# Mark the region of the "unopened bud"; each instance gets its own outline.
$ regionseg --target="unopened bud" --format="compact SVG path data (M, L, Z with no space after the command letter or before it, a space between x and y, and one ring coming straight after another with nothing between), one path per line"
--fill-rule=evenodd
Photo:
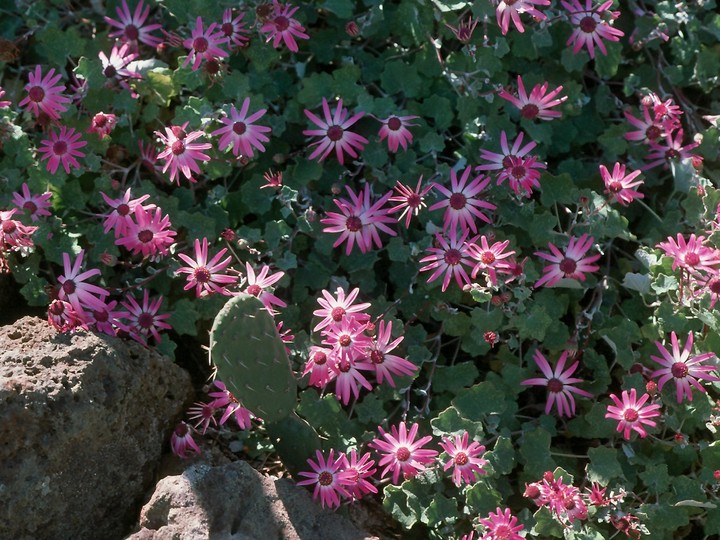
M354 21L349 21L345 26L345 30L348 35L352 37L357 37L360 33L360 29L356 22Z

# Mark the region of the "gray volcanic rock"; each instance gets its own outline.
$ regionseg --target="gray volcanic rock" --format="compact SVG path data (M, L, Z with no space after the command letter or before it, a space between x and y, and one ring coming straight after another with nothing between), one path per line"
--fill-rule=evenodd
M170 360L136 343L86 332L59 334L42 319L26 317L9 326L0 328L0 538L97 540L121 538L136 522L138 509L154 481L161 454L174 425L194 395L189 376Z

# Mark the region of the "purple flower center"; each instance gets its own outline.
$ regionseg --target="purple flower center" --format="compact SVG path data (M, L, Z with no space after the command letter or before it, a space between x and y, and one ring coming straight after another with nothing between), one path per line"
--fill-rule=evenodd
M322 486L328 486L332 484L333 480L333 476L330 472L326 471L322 471L318 476L318 484Z
M467 464L469 461L469 459L466 453L462 452L458 452L455 456L454 459L454 463L459 466L463 466Z
M417 194L413 193L407 197L407 206L414 209L418 207L422 204L422 198Z
M152 313L142 312L138 317L138 324L141 328L145 329L149 329L153 327L154 323L154 317Z
M526 173L526 169L524 165L517 165L511 168L511 175L516 179L520 179L524 177Z
M351 345L352 344L352 340L351 336L347 334L344 334L339 337L338 342L342 347L347 347Z
M42 102L45 96L45 92L43 88L39 86L33 86L28 91L30 99L35 102Z
M717 279L713 279L709 282L708 287L713 294L720 294L720 279L715 278Z
M112 65L108 65L103 71L104 75L108 78L112 78L116 76L117 72L116 68Z
M351 369L351 365L349 361L345 360L341 360L343 361L338 362L338 369L343 373L347 373Z
M517 0L503 0L504 2L507 6L511 6L515 4Z
M361 230L362 226L362 222L360 218L356 216L349 216L346 221L346 227L348 231L353 232L357 232Z
M129 214L130 212L130 208L128 204L122 203L117 206L116 211L120 216L125 216Z
M675 149L671 148L666 151L665 155L667 159L674 159L679 157L680 153Z
M23 209L29 210L31 214L35 214L37 210L37 205L32 201L26 201L23 205Z
M135 25L131 24L128 24L125 28L125 36L126 36L128 40L135 41L139 37L139 33L138 29Z
M690 266L695 266L700 262L700 258L698 254L694 252L690 252L685 255L684 259L686 264Z
M61 140L62 141L58 141L53 144L52 149L53 153L58 156L64 155L67 151L67 144L66 142Z
M547 387L548 391L552 393L559 393L563 391L564 385L559 379L555 378L550 378L552 379L548 380Z
M323 365L327 362L327 357L325 353L317 351L313 356L313 362L317 365Z
M671 372L674 377L680 379L685 378L688 374L689 370L687 365L683 362L675 362L671 367Z
M595 20L591 15L587 15L580 20L579 24L579 28L584 32L589 34L594 33L597 26L597 22Z
M459 210L463 209L466 205L467 198L461 193L454 193L450 196L449 203L450 207L455 210Z
M65 307L63 302L58 300L56 300L50 305L49 310L50 314L55 316L59 316L63 314L65 310Z
M192 45L194 50L198 53L203 53L207 51L209 44L208 40L203 37L199 37L194 39Z
M277 16L273 19L277 32L283 32L289 28L290 22L289 18L281 15Z
M176 140L171 146L171 150L174 155L179 155L183 154L185 150L185 146L182 140Z
M369 355L371 360L373 364L382 364L384 361L384 355L381 351L377 350L372 350Z
M503 168L508 169L512 168L514 161L517 157L511 154L505 156L502 160L502 164Z
M461 257L461 253L457 249L451 248L445 252L444 257L444 261L449 265L456 265L460 263Z
M8 221L3 221L2 226L2 231L7 234L9 234L13 233L16 229L17 228L16 224L14 220L6 220Z
M574 273L577 267L577 264L575 260L565 257L559 264L559 269L566 275L570 275Z
M532 103L528 103L522 107L520 113L523 118L529 119L533 119L537 117L539 113L539 109L538 106Z
M198 283L206 283L210 281L211 277L211 272L205 267L199 267L194 270L193 275L195 279Z
M660 137L660 136L662 132L661 128L655 125L650 125L646 130L645 134L648 140L655 140Z
M248 286L246 290L247 293L256 297L260 294L262 290L260 286L256 284L251 284L253 285Z
M228 22L221 24L221 29L224 35L228 37L232 36L234 32L234 27L232 23Z
M500 524L493 530L494 536L497 540L507 540L511 538L512 532L511 528L507 525L503 524ZM515 0L512 0L514 4Z
M67 280L63 283L62 287L62 290L68 295L73 294L76 290L76 285L73 280Z
M154 239L154 235L153 232L147 229L142 229L137 235L139 241L143 243L150 243Z
M93 118L92 122L95 127L100 128L104 127L106 125L107 121L107 116L102 113L97 113Z
M336 322L340 322L343 318L346 312L344 308L340 307L337 307L332 310L331 315L332 319Z
M109 318L109 313L105 310L102 310L98 311L93 311L93 315L94 319L98 322L103 323L107 322Z
M622 183L617 181L613 181L608 184L608 190L612 193L619 193L623 188Z
M334 142L342 139L344 131L340 126L333 125L329 127L326 134L327 138Z
M401 447L397 449L395 454L398 461L403 462L407 461L411 456L411 454L410 450L406 447Z
M235 134L240 135L244 134L246 132L247 128L246 129L246 124L242 122L235 122L233 125L232 129Z
M494 254L490 251L486 251L481 254L481 255L480 259L483 264L489 265L495 262L496 258Z
M623 417L625 421L630 422L634 422L638 420L639 416L639 414L637 410L632 408L628 408L623 414Z
M400 119L396 117L392 117L388 120L387 124L388 128L392 131L396 131L400 129L402 127L402 123Z

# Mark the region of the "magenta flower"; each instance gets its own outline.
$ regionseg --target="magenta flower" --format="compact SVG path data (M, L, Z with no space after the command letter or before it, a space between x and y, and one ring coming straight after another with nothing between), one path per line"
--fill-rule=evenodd
M173 327L165 321L172 315L168 313L158 313L163 301L163 296L161 295L151 300L149 296L149 290L145 288L144 292L142 305L140 305L132 295L127 295L124 302L120 302L128 311L128 321L127 325L130 330L130 336L145 345L147 340L150 335L155 339L155 343L158 344L163 340L159 332L164 329L168 330Z
M660 124L666 132L671 132L680 127L680 118L683 113L682 109L670 98L664 101L654 92L651 92L643 98L642 103L643 107L651 108L655 122Z
M107 290L102 287L88 283L86 280L101 273L99 269L91 269L81 273L81 271L85 250L80 250L73 264L71 263L69 253L63 253L64 274L58 277L60 288L58 292L58 299L69 302L77 314L82 317L85 310L105 309L105 299L109 294Z
M47 192L37 195L32 194L29 189L27 183L23 183L21 187L22 193L13 192L13 203L16 207L29 213L33 222L38 221L41 217L50 216L51 212L47 209L51 208L50 200L52 197L52 192Z
M109 58L102 50L98 55L102 63L103 73L107 79L111 79L121 81L121 86L129 88L124 81L126 79L141 79L142 75L128 68L128 65L139 58L139 54L131 51L130 43L125 43L120 46L114 45L112 49Z
M29 73L29 81L25 88L28 94L24 99L19 102L20 107L27 106L27 109L33 112L36 118L45 113L51 120L59 120L60 114L67 110L66 104L70 102L70 98L62 94L65 89L64 85L57 85L61 78L61 74L55 75L55 70L51 67L43 78L42 73L42 66L36 65L34 73Z
M346 356L334 352L330 368L334 374L336 398L346 406L353 395L356 401L359 396L359 386L363 386L368 391L372 391L372 385L360 371L370 371L374 368L369 364L364 362L362 356Z
M389 213L393 213L402 210L401 215L397 218L400 222L404 216L406 228L409 228L411 219L413 215L418 216L421 208L426 208L425 197L434 186L431 184L423 188L422 183L422 175L419 179L415 190L397 180L394 190L399 194L389 198L388 201L400 203L396 206L390 208Z
M400 145L406 151L408 144L412 143L412 135L408 128L417 125L410 122L412 120L418 118L418 116L395 116L393 115L382 121L382 125L379 132L381 142L387 138L389 151L395 153L398 151Z
M478 238L477 236L466 242L470 230L465 231L459 239L456 232L452 228L448 239L436 233L435 239L438 246L426 249L432 254L422 258L419 262L429 264L420 268L419 272L434 270L427 282L432 282L444 273L442 288L443 293L447 288L453 276L460 288L472 281L464 267L474 267L471 250L471 246Z
M266 109L261 109L248 116L250 98L246 97L239 112L231 105L230 116L222 118L223 127L213 132L211 136L221 136L219 143L219 149L224 150L231 145L233 154L238 158L241 151L243 155L250 158L254 157L253 147L262 153L266 150L262 143L270 140L265 134L271 132L271 128L265 126L252 124L266 114Z
M548 93L547 92L549 84L548 82L534 86L529 96L526 92L520 75L518 75L518 85L519 97L514 96L504 89L499 92L499 96L508 101L519 109L521 117L531 120L537 119L544 120L548 120L561 117L563 113L551 109L567 100L567 96L557 97L564 87L560 86Z
M363 312L372 305L368 303L353 304L360 292L359 288L354 288L346 297L344 289L338 287L335 293L335 297L325 289L321 291L324 298L318 298L321 309L315 310L312 315L323 318L313 329L314 333L332 324L340 324L347 316L361 322L367 322L369 316Z
M549 414L554 404L560 417L571 417L575 415L575 400L573 394L580 395L589 398L593 397L591 393L577 388L572 385L583 382L582 379L571 377L579 365L579 361L575 361L567 370L565 366L570 351L563 351L554 370L540 351L536 349L533 358L545 377L528 379L521 382L522 385L533 385L546 386L548 393L544 414Z
M379 425L378 430L381 438L377 438L370 442L369 446L379 452L382 456L378 464L380 467L384 467L381 473L381 477L385 477L392 470L392 483L397 485L401 473L404 479L410 478L425 470L426 466L432 463L438 454L437 450L424 449L423 447L432 440L432 436L425 436L415 441L419 425L415 422L408 432L405 422L400 422L398 426L391 426L391 433L387 433Z
M246 275L247 277L246 286L243 292L251 295L257 297L271 314L275 314L273 307L274 305L282 308L287 307L287 304L267 289L271 287L285 275L285 272L280 271L269 275L270 269L269 265L263 264L257 276L251 264L246 262Z
M278 48L283 41L289 50L293 52L298 52L298 47L296 39L309 39L309 36L305 33L305 29L297 20L292 17L299 8L288 5L280 5L277 0L273 0L274 13L268 20L264 22L260 28L261 32L267 34L267 42L273 40L273 48Z
M374 467L375 461L371 459L371 454L367 451L359 460L356 450L350 450L349 457L345 454L344 471L348 476L342 480L342 483L348 493L348 496L354 499L360 499L367 493L377 493L377 488L370 482L367 479L372 477L376 470Z
M200 402L196 402L194 405L188 408L188 418L195 421L194 428L197 429L203 428L201 432L204 435L210 426L217 427L217 420L215 416L217 409L208 403Z
M537 10L535 6L550 6L550 0L499 0L496 11L497 22L501 29L503 35L506 35L509 30L511 21L520 33L524 33L524 27L520 18L520 14L525 13L530 15L539 22L548 19L543 13Z
M472 170L472 166L467 166L459 180L455 170L451 168L451 190L435 182L434 187L447 198L436 203L430 207L430 211L442 208L446 208L443 218L444 224L443 230L457 230L458 225L464 233L469 229L474 233L478 232L475 217L489 224L491 220L481 209L494 211L496 206L478 197L478 196L490 182L490 178L478 175L467 185Z
M650 152L644 159L650 163L646 163L640 170L648 170L661 165L668 166L672 161L677 160L692 159L693 164L702 162L702 157L696 154L689 152L701 144L697 141L683 146L682 143L684 134L683 129L679 129L675 135L666 132L663 144L660 144L653 141L649 141Z
M591 58L595 58L595 46L604 56L608 53L603 40L616 42L625 34L620 30L612 27L610 23L619 17L620 11L613 12L608 10L613 4L612 0L608 0L598 6L593 7L593 0L585 0L585 6L583 7L580 0L561 0L561 4L569 12L570 22L574 28L572 33L567 41L567 45L573 44L573 53L577 54L582 47L586 47Z
M145 25L150 10L149 6L144 7L143 0L139 1L132 14L126 0L122 0L122 6L116 7L116 11L119 21L106 16L104 18L105 22L118 29L110 32L108 37L113 38L117 38L130 44L135 50L137 47L137 42L140 41L152 47L156 47L161 44L162 40L150 33L162 28L162 25L157 23Z
M507 178L510 187L516 195L528 197L532 196L532 190L540 188L540 184L539 179L542 173L537 169L542 169L546 168L546 164L541 162L537 162L537 156L530 156L525 159L514 157L509 158L509 166L501 171L497 179L498 186Z
M228 56L228 52L218 46L229 40L221 30L213 32L218 25L215 23L211 23L206 30L204 27L202 17L197 16L195 28L192 32L191 37L183 41L183 46L188 50L188 54L183 64L183 68L192 62L192 71L198 70L203 59L207 61L213 61L217 58L224 58Z
M452 31L458 41L464 44L468 44L471 40L475 29L480 20L481 19L470 17L464 20L460 20L457 27L454 27L449 24L445 23L445 26Z
M83 315L77 313L70 303L59 299L55 299L50 304L48 308L48 315L47 319L49 324L54 327L57 331L63 333L71 331L77 328L86 328Z
M692 390L691 385L701 392L705 392L704 388L697 379L712 381L720 381L720 378L709 374L710 371L717 371L716 365L701 365L705 361L716 357L712 352L691 356L693 341L693 333L689 332L687 341L681 352L676 333L671 331L672 355L659 341L655 343L662 357L651 355L651 359L664 367L651 373L652 379L659 376L658 387L660 391L668 381L674 378L676 385L676 397L679 404L683 401L683 396L687 397L688 401L692 401Z
M210 157L201 151L211 148L211 143L198 143L192 142L205 135L204 131L193 131L189 133L184 132L187 122L180 126L173 125L165 128L165 135L158 131L154 132L166 147L157 157L166 160L162 170L163 174L170 168L170 181L174 182L176 177L179 185L179 170L191 182L197 182L192 176L193 172L198 174L201 172L196 161L209 161Z
M184 422L180 422L176 427L171 436L171 449L174 454L183 459L188 457L191 453L201 454L202 452L193 438L193 428Z
M475 279L477 275L481 270L487 272L488 277L490 282L493 286L497 285L497 271L508 271L509 267L504 259L511 257L515 254L515 251L505 251L509 245L510 241L496 242L490 245L486 236L482 235L480 238L480 245L473 243L469 245L469 250L473 259L478 260L472 271L472 278Z
M219 423L220 425L224 425L231 416L233 417L240 429L248 429L251 425L252 413L242 405L241 401L231 392L227 388L223 381L215 380L213 383L217 390L213 392L209 392L208 396L214 398L209 405L216 409L225 409Z
M4 211L0 211L0 267L3 271L8 270L6 264L3 253L4 249L17 250L24 248L30 248L34 246L32 236L38 229L38 227L25 225L21 222L12 218L13 215L19 211L15 209Z
M80 158L86 155L78 149L85 146L88 142L81 140L81 134L76 132L74 128L68 128L61 125L59 134L55 131L50 131L50 139L46 139L41 142L41 147L38 151L42 154L41 161L48 160L47 166L47 170L54 174L57 170L59 165L62 165L67 174L69 174L71 164L74 168L79 169L80 165L76 158Z
M503 130L500 137L501 153L491 152L480 148L480 158L490 162L490 163L476 167L476 170L493 170L506 169L512 166L511 158L523 158L537 145L533 140L522 146L524 136L523 132L518 133L516 140L513 142L512 147L509 145L506 132ZM537 168L546 168L546 164L538 164Z
M464 432L462 436L455 435L454 440L450 437L446 437L439 443L450 459L444 465L443 470L446 471L453 467L452 478L455 485L459 487L463 483L472 484L477 481L477 475L482 475L487 473L481 468L489 462L479 457L486 451L484 446L475 441L469 442L469 432Z
M247 36L248 31L243 23L244 13L240 12L237 16L233 17L233 8L226 8L223 13L220 29L227 40L238 48L242 48L248 44L249 40Z
M374 342L366 351L367 357L374 368L378 384L382 384L385 379L391 387L395 388L395 383L393 379L393 375L400 376L413 376L419 368L408 360L397 355L389 354L392 351L403 341L404 337L402 336L392 340L392 322L385 323L382 319L377 327L377 331Z
M116 311L117 301L114 300L106 303L102 309L89 309L84 312L85 321L88 326L94 326L96 330L111 336L116 336L119 331L129 333L129 329L120 319L127 318L129 314L124 311Z
M1 99L5 96L6 92L1 86L0 88L0 108L4 108L9 107L12 105L11 101Z
M641 174L640 170L625 174L626 169L625 165L619 163L615 163L612 174L610 174L607 168L602 163L599 167L601 176L605 184L605 192L609 194L621 205L626 206L635 199L643 199L644 195L632 188L643 184L643 180L634 180Z
M651 114L651 109L647 106L643 106L643 120L637 118L627 111L623 113L628 122L638 129L627 133L624 136L627 140L644 143L653 142L665 135L665 130L663 126L657 122Z
M304 367L303 376L310 375L308 385L323 389L336 377L336 373L330 369L330 364L335 361L333 350L316 346L312 346L309 351L308 358Z
M320 139L310 144L309 147L317 146L308 158L313 160L319 156L318 161L322 161L334 150L340 164L344 164L344 153L349 154L353 159L358 157L356 150L361 151L368 142L366 138L347 130L365 114L360 111L348 119L348 110L342 107L342 98L338 102L334 114L331 114L327 100L323 96L322 103L324 121L306 108L303 113L321 129L311 129L302 131L304 135L321 137Z
M366 334L367 323L363 320L358 320L354 318L346 317L341 321L330 325L322 331L323 339L322 343L332 347L334 352L339 358L355 360L357 358L365 359L365 351L371 346L372 342L371 338ZM371 365L367 369L373 369Z
M162 210L158 206L154 211L144 208L141 204L137 204L134 209L135 220L129 224L123 236L116 240L115 244L126 248L134 254L141 254L145 257L151 257L167 255L169 247L174 243L175 231L170 228L171 224L168 215L162 216Z
M134 225L132 218L136 206L140 205L151 196L143 195L135 199L131 199L131 188L128 188L120 199L112 199L102 192L100 194L106 202L112 209L105 217L104 226L104 233L107 234L112 228L115 233L115 238L125 236ZM144 210L151 210L157 206L153 204L143 205Z
M479 522L487 528L480 540L525 540L522 536L517 533L523 530L524 526L518 523L517 518L511 514L510 510L506 508L504 511L499 506L495 513L490 512L487 518L480 519Z
M594 242L594 238L584 234L579 238L571 237L567 248L564 253L551 243L547 243L552 253L535 252L535 255L550 262L543 270L544 274L535 284L535 288L542 286L553 286L562 279L571 279L585 281L585 272L596 272L600 267L592 263L601 258L599 254L586 257L585 255Z
M228 296L232 294L223 285L237 282L237 277L221 273L230 263L233 258L229 256L223 260L219 260L227 253L227 248L222 248L208 263L208 238L203 238L202 245L197 238L194 243L195 259L181 252L177 256L188 265L177 270L177 274L187 274L187 283L183 290L188 290L195 287L197 297L207 296L215 292Z
M350 478L352 474L344 471L345 457L341 452L336 459L332 448L326 460L320 450L316 450L316 462L311 459L306 460L314 472L301 471L297 474L308 479L299 481L296 485L314 485L313 497L314 501L319 499L323 508L327 506L331 508L340 507L340 496L350 497L344 485Z
M633 388L629 391L623 390L620 398L613 394L609 395L615 405L608 405L605 418L613 419L618 421L617 432L623 432L624 439L629 440L631 431L636 431L642 439L646 437L647 433L644 426L656 427L656 422L650 419L660 416L659 409L662 407L658 404L644 405L650 397L646 392L638 401L636 390Z
M686 270L693 275L698 275L703 272L707 272L711 274L717 273L717 266L720 265L720 251L712 247L705 246L706 238L703 236L698 236L691 234L687 242L682 234L678 233L676 240L669 236L666 242L657 243L657 247L663 250L665 255L673 258L672 270L676 270L679 268Z
M108 113L99 112L93 116L93 117L87 131L89 133L97 133L101 140L108 135L115 127L117 120L116 115Z

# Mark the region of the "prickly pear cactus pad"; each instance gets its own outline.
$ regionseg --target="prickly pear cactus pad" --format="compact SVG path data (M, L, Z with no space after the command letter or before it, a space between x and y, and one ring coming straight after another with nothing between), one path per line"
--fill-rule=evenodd
M214 319L210 337L210 359L217 369L217 378L223 381L231 392L253 413L267 422L277 421L289 415L296 405L297 395L297 384L284 345L277 331L273 318L255 296L241 294L229 300Z

